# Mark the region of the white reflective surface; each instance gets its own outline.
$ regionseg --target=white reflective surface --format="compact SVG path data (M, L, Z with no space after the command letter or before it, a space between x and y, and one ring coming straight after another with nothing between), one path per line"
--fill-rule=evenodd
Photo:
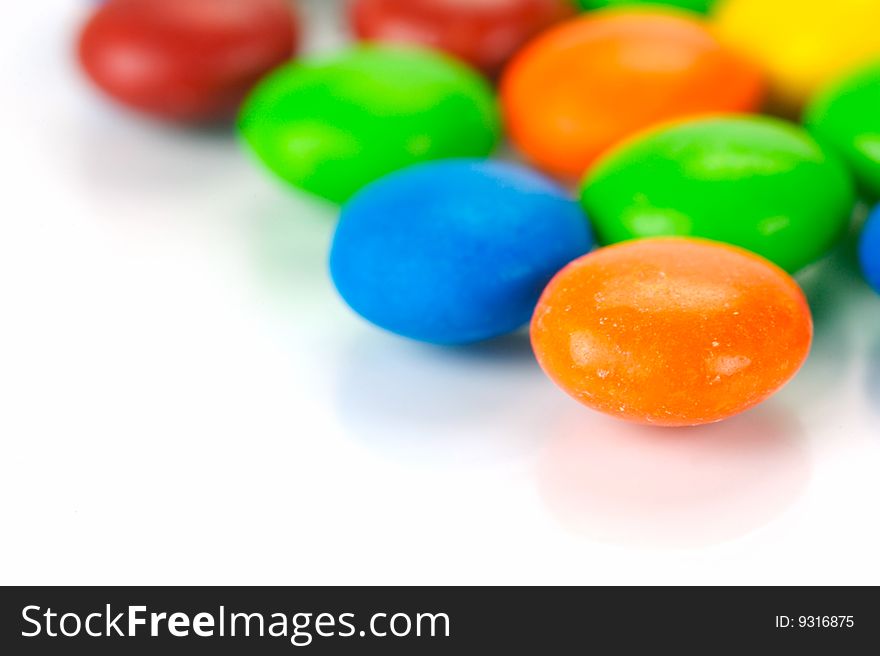
M69 52L75 26L90 2L12 2L1 28L4 180L0 240L0 523L0 583L240 584L412 583L880 583L880 302L853 272L845 249L803 277L816 313L816 350L799 378L769 403L731 422L703 429L664 431L624 425L582 409L540 374L523 334L471 349L439 349L397 340L362 323L337 300L324 269L335 210L281 187L250 160L229 133L183 131L142 120L103 101L81 80ZM312 47L330 47L342 37L325 21ZM332 12L332 2L310 2L312 13Z

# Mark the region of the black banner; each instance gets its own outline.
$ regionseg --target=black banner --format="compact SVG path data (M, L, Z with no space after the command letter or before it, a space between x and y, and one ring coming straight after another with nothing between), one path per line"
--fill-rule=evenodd
M248 654L450 654L490 648L491 653L637 653L648 652L710 654L735 648L769 654L771 649L818 648L840 653L877 648L880 635L880 596L875 588L350 588L202 588L126 587L43 588L4 588L2 592L0 653L7 654Z

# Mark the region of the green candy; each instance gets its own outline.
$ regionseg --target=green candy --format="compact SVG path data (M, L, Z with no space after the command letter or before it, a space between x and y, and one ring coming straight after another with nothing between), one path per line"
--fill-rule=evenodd
M501 138L500 115L489 83L473 70L447 56L427 50L397 47L363 46L326 58L293 62L274 71L253 90L239 115L238 126L244 140L269 169L292 185L335 202L343 202L366 184L391 172L418 162L447 158L489 156Z
M623 7L635 5L661 5L684 9L704 14L708 14L716 0L576 0L577 4L584 10L590 10L617 7Z
M880 198L880 62L867 67L832 85L817 96L807 109L805 121L807 127L818 140L836 150L845 160L856 177L864 193L874 199Z
M636 238L677 235L700 237L737 245L761 255L793 273L827 253L846 229L855 201L852 182L843 164L796 125L766 117L731 116L707 118L671 124L637 136L608 153L594 166L583 184L581 201L605 245Z

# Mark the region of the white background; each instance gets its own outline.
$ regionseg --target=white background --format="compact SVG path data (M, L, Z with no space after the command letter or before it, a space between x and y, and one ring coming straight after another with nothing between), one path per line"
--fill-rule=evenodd
M525 335L470 349L438 349L398 340L359 321L335 296L324 265L335 211L283 187L251 161L229 133L180 130L143 120L104 102L82 79L70 54L76 27L92 3L67 0L7 3L0 27L3 186L0 249L0 582L38 584L419 584L880 583L880 300L859 280L845 251L821 264L804 278L816 312L817 338L814 353L799 378L772 401L742 417L711 428L671 431L636 428L596 415L557 391L535 366ZM314 25L309 47L326 48L342 37L325 15Z

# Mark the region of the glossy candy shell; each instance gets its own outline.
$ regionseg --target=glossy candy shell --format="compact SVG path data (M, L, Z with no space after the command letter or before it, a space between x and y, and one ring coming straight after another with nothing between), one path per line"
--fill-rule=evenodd
M284 0L110 0L96 9L82 30L78 46L79 58L84 69L95 84L120 103L162 119L181 121L212 121L232 118L247 92L267 72L291 58L297 46L297 24L292 5Z
M809 106L806 117L806 125L817 139L835 149L845 160L858 180L864 193L873 199L880 198L880 62L869 67L862 69L833 84L819 95Z
M400 168L423 161L462 157L482 157L491 153L500 139L501 127L497 108L488 82L470 68L445 55L421 49L394 47L365 46L319 59L296 62L277 70L257 86L240 113L239 128L244 140L269 169L294 186L335 202L342 202L370 182Z
M614 243L635 238L662 236L694 236L723 241L752 250L793 273L822 256L836 243L848 224L854 202L853 184L841 160L818 144L802 128L777 119L744 116L701 119L662 127L632 139L600 160L583 183L582 203L594 223L602 243Z
M516 51L530 38L553 23L573 13L568 0L456 0L355 0L349 4L350 21L358 39L418 44L439 49L464 60L489 75L495 75Z
M818 90L854 69L880 57L880 39L877 34L880 23L880 2L875 0L718 0L713 12L714 29L720 38L767 73L770 81L772 106L797 117L800 110Z
M599 250L572 263L552 280L539 303L532 322L532 344L542 368L558 385L583 404L609 415L634 422L668 426L698 425L715 422L743 412L768 398L794 376L808 355L812 337L812 319L804 295L793 279L772 264L746 251L708 241L672 238L636 241Z
M759 72L745 61L723 48L700 21L681 12L644 9L588 13L545 32L518 54L504 74L501 88L503 105L511 139L535 165L561 178L576 181L606 149L632 134L660 122L710 112L753 111L761 105L764 83Z

